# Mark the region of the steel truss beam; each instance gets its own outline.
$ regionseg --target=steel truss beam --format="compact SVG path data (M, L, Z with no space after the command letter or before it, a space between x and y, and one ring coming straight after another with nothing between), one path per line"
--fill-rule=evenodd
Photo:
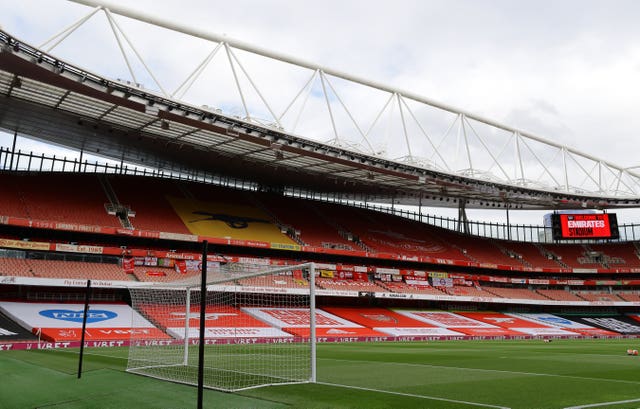
M389 117L388 140L384 142L404 151L395 161L418 167L512 186L538 189L542 188L550 193L589 194L596 196L636 199L640 191L640 175L635 168L625 168L576 149L467 111L432 100L421 95L260 47L232 38L152 15L107 1L87 0L68 0L92 7L92 11L45 42L48 51L57 46L99 11L104 12L133 81L137 81L121 38L135 55L165 98L183 98L220 49L224 49L246 121L259 123L257 111L265 109L274 125L283 130L283 118L298 106L298 113L292 126L284 132L295 133L311 94L322 101L328 117L331 138L328 143L374 157L387 150L375 146L381 141L374 141L373 132L379 125L383 114L387 113ZM172 94L167 93L132 42L115 19L113 13L122 16L215 43L213 50L180 85ZM310 77L281 113L277 112L235 50L239 50L311 71ZM367 126L357 120L359 106L354 106L334 84L335 78L380 93L386 101ZM433 137L439 133L429 129L432 125L420 111L431 109L443 114L448 125L439 143L435 145ZM353 128L362 145L352 143L339 124L338 118L341 114L347 117L346 122ZM250 104L247 92L255 92L261 105L257 108ZM457 139L456 147L448 140L452 133ZM513 152L512 157L503 157L510 146ZM420 151L420 146L428 146L427 153ZM247 81L250 86L242 87L242 80Z

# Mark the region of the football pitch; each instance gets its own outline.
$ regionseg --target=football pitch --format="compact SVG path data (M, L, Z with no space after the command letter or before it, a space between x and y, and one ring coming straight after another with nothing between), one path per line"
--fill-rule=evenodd
M547 343L540 340L518 341L452 341L397 343L350 343L318 345L318 384L274 386L229 393L206 390L204 396L204 408L528 408L640 408L640 356L626 356L626 349L639 349L640 339L588 339L582 340L557 340ZM84 371L81 379L77 379L78 350L62 350L0 351L0 409L38 408L66 409L93 408L175 409L196 407L196 388L126 373L127 348L85 349Z

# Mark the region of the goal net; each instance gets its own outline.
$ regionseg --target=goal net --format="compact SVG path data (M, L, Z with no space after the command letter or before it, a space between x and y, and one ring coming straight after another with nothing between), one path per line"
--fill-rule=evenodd
M198 385L200 322L200 307L203 296L206 303L205 311L203 371L204 387L226 391L233 391L275 384L315 382L315 270L312 263L273 269L265 266L236 263L223 264L208 262L207 267L207 291L202 295L199 274L183 281L130 288L132 307L139 314L133 314L132 328L138 328L137 319L148 320L164 332L163 337L153 337L144 331L132 331L127 371L168 381Z

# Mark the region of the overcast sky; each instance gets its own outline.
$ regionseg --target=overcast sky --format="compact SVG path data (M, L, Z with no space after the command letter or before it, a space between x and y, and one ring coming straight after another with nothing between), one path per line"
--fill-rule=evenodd
M640 1L511 1L452 1L371 1L253 1L245 0L111 1L137 10L211 32L223 34L259 46L390 85L515 127L627 167L640 165L637 146L638 142L640 95ZM0 27L36 46L87 12L90 8L61 0L0 0ZM94 17L93 25L73 35L53 52L105 75L126 79L126 70L115 54L105 63L101 48L114 45L100 40L109 36L106 19ZM181 44L179 39L166 44L162 35L123 21L140 49L154 49L161 76L170 89L175 88L203 57L202 49L183 47L183 54L157 51ZM173 71L162 58L188 62L182 72Z

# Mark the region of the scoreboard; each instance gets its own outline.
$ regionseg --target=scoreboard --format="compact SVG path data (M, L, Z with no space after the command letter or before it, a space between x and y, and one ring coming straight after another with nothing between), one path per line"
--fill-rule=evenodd
M619 237L617 218L615 214L555 214L551 215L552 219L552 232L554 240L577 239L618 239Z

